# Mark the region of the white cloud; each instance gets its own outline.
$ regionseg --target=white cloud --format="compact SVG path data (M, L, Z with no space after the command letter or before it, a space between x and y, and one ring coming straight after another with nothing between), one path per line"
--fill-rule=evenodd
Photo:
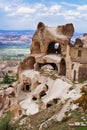
M73 4L65 2L59 2L61 3L57 2L53 3L49 2L49 4L43 3L45 2L41 3L27 3L23 0L24 1L20 0L14 0L11 2L9 2L9 0L8 1L4 3L5 2L0 3L0 10L1 14L3 12L4 17L8 19L9 21L9 22L14 20L15 25L16 24L20 23L21 20L22 24L27 25L25 24L33 26L33 24L37 23L39 21L44 21L42 22L46 21L48 23L52 23L49 25L53 24L52 25L59 22L60 21L61 23L66 22L68 22L87 21L87 5L85 4L86 5L81 5ZM18 4L17 1L20 1Z
M64 15L65 19L69 20L72 19L73 20L77 18L81 15L80 12L73 10L69 10L65 12Z
M7 6L3 8L5 9L4 10L7 12L11 12L13 10L9 7Z
M51 6L50 9L51 12L55 12L60 10L61 9L61 5L56 5L58 4Z
M87 15L87 5L80 5L72 4L64 2L59 3L61 4L56 3L47 5L45 4L40 3L36 3L32 5L28 4L28 5L20 3L22 4L19 5L15 4L15 6L11 3L10 5L10 3L5 5L0 4L1 5L0 7L3 7L3 10L8 14L6 15L12 17L21 16L27 19L28 18L33 17L37 19L39 19L43 17L43 18L46 17L55 16L53 17L57 16L61 16L65 18L67 20L74 20L80 18L78 19L84 18L82 19L87 19L86 17ZM71 8L68 8L69 7Z
M77 10L82 11L87 11L87 5L81 5L83 6L79 6L78 5Z
M32 13L30 14L35 13L36 9L35 9L28 7L20 7L19 9L18 7L17 13L20 13L18 14L23 13Z
M15 7L14 6L10 13L7 14L7 16L17 16L22 15L24 18L24 15L29 14L36 16L40 16L38 17L42 16L40 17L45 16L56 15L60 10L61 9L61 5L55 4L50 6L46 6L45 4L36 3L38 4L34 4L33 6L26 5L28 6L22 6L24 5Z
M8 13L7 16L12 16L12 17L16 16L16 13L14 12L10 13Z
M64 5L72 7L78 7L78 5L76 4L72 4L65 2L61 2L62 5Z

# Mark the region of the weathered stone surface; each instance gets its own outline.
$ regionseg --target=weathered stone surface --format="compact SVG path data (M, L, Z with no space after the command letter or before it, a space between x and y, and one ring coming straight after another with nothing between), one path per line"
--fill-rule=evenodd
M9 109L9 110L11 113L11 117L12 119L16 119L20 117L21 117L24 112L22 108L17 104L12 105Z
M39 84L33 92L33 98L39 99L40 98L45 95L46 95L47 87L45 84L40 84L40 86Z
M6 89L6 94L9 96L10 95L14 97L16 94L16 89L11 87L10 87Z
M30 91L36 88L38 84L38 80L40 77L40 75L38 71L30 70L24 70L21 74L20 78L21 88L21 89L27 91L25 90ZM27 87L27 85L28 85L28 86ZM29 89L28 90L28 88L29 88Z
M63 44L67 45L69 43L70 39L73 34L74 30L73 24L68 24L56 27L57 28L52 27L54 28L46 26L42 23L39 23L37 27L37 29L32 39L31 50L31 54L43 53L47 53L47 51L48 47L51 42L55 42L56 44L56 42L60 43L61 47L62 48L63 48ZM64 53L63 50L62 53Z
M24 70L30 69L34 69L35 59L35 58L31 56L23 60L20 64L18 68L18 73L20 76L20 73Z
M21 75L21 72L25 70L32 69L39 71L43 66L48 65L46 64L52 65L53 69L58 71L58 75L64 75L68 78L73 81L79 81L79 79L85 80L87 76L86 77L86 73L83 77L81 72L79 73L79 69L84 63L87 67L87 60L86 56L87 50L87 36L86 32L82 37L77 38L74 45L71 45L70 42L71 38L73 35L74 31L74 27L72 23L67 24L63 25L60 25L56 27L49 27L44 24L45 23L39 22L41 23L38 23L36 31L33 36L32 41L32 43L30 49L30 56L27 58L21 63L20 64L18 70L18 74ZM19 75L19 79L20 81L20 77ZM57 47L56 45L57 42ZM82 68L84 69L83 66ZM81 73L81 76L80 74ZM79 78L80 77L82 78Z

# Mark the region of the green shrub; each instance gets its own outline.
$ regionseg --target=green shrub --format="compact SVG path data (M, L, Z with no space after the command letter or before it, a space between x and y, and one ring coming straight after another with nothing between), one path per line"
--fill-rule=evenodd
M10 84L16 81L17 81L17 77L11 76L10 76L7 74L5 74L3 78L3 83L8 84Z
M8 127L10 119L10 113L8 111L4 116L0 118L0 130L8 130Z

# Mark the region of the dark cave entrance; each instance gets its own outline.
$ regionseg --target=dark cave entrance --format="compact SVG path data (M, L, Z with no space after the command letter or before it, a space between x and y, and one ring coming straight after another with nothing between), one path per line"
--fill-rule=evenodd
M46 106L46 108L48 108L52 106L53 105L48 103Z
M61 54L61 47L59 43L54 42L50 42L48 46L47 53L48 54Z
M26 87L26 91L29 91L30 89L30 87L27 83Z
M45 65L50 65L54 68L53 69L58 71L57 65L54 63L37 63L39 64L39 68L43 67Z

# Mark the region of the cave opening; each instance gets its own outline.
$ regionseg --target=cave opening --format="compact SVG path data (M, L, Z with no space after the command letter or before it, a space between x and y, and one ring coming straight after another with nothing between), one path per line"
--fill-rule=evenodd
M32 100L35 100L33 101L37 100L37 97L33 96Z
M30 89L30 87L27 83L26 87L26 91L29 91Z
M52 106L52 104L48 103L46 106L46 108L48 108Z
M48 54L61 54L61 47L59 43L54 42L50 42L48 46L47 53Z
M39 64L39 68L40 68L46 65L50 65L54 68L53 69L58 71L58 68L56 64L54 63L37 63Z

